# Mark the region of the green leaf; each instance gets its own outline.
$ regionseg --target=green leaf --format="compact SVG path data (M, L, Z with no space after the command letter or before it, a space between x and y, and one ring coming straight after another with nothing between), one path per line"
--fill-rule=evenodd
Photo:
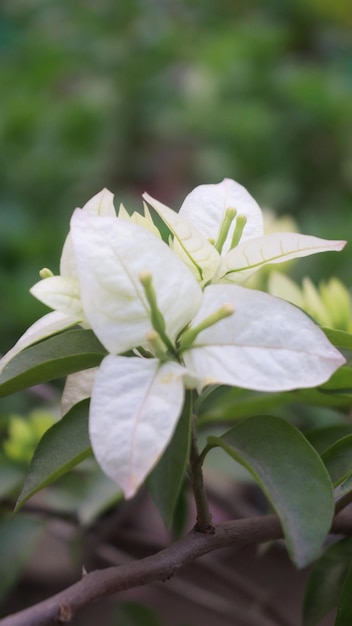
M43 520L23 515L15 518L4 518L0 520L0 558L1 570L0 603L4 600L7 594L16 583L28 561L45 528L46 524Z
M330 546L327 549L318 561L313 565L308 580L303 605L303 626L314 626L331 610L336 606L338 601L340 590L347 572L352 556L352 538L346 538Z
M345 331L329 328L323 327L322 329L325 334L331 343L336 347L342 349L352 350L352 334Z
M222 386L216 389L200 406L198 426L219 421L233 422L240 418L249 417L264 411L274 415L280 409L294 403L307 405L329 407L344 410L349 410L351 403L351 395L342 395L346 390L346 379L338 378L332 388L323 386L319 388L304 389L288 392L272 393L258 392ZM349 368L342 368L339 371Z
M77 404L57 423L45 432L36 449L27 474L23 488L16 505L16 512L30 497L41 489L50 484L83 460L92 454L88 433L88 420L89 400L84 400Z
M255 416L240 421L230 430L220 437L208 437L208 445L221 447L231 456L249 470L263 490L280 519L290 555L294 563L301 568L317 557L331 524L333 513L333 495L331 482L326 469L317 453L298 430L286 421L272 416Z
M240 418L248 417L263 411L272 412L287 404L291 401L291 393L266 393L221 386L214 390L200 406L198 424L200 426L216 421L234 421Z
M335 626L351 626L352 622L352 604L351 600L352 594L352 563L347 572L341 591L338 601L337 614Z
M352 425L345 423L341 423L312 429L304 434L305 436L314 448L321 454L337 441L345 436L352 434Z
M350 434L337 441L322 454L322 459L328 471L334 486L338 485L350 475L352 471L352 434Z
M4 368L0 376L0 398L26 388L51 380L65 376L74 372L98 366L106 354L105 350L91 330L78 329L65 332L45 340L26 349L15 356Z
M189 457L192 410L191 392L186 392L186 399L182 414L179 420L173 437L171 441L160 460L147 479L147 484L151 495L167 527L171 526L174 511L179 495Z
M347 366L343 366L336 371L327 382L319 388L325 390L340 392L347 392L352 393L352 367Z

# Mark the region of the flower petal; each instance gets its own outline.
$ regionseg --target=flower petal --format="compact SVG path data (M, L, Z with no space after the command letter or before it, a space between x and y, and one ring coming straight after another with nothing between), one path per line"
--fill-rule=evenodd
M245 216L247 220L241 239L243 241L263 235L263 221L261 209L253 198L244 187L233 180L229 179L224 179L220 184L201 185L195 188L185 199L181 207L179 215L193 224L201 232L204 237L216 239L227 208L233 208L237 210L237 214ZM233 233L234 227L234 223L230 230L226 241L222 250L226 252L229 248Z
M61 407L62 415L64 415L76 404L82 400L91 397L94 380L98 369L97 367L76 372L67 376L61 400Z
M172 341L178 333L190 320L198 309L202 296L200 287L190 272L164 242L145 229L129 221L106 217L92 217L76 210L71 221L71 230L77 262L83 306L87 319L97 336L109 352L117 354L146 343L146 335L151 329L149 305L140 281L140 273L147 271L152 274L158 305L166 320L166 332Z
M341 354L331 345L322 331L301 311L287 302L265 293L233 285L210 285L205 289L203 303L191 326L195 326L227 302L234 307L234 314L199 333L193 345L183 356L185 365L203 380L203 386L212 383L221 383L261 391L279 391L310 387L324 383L345 361Z
M107 189L105 188L89 200L84 206L82 210L92 215L107 216L117 216L113 202L114 195ZM70 276L77 277L76 263L72 245L71 235L69 233L65 241L62 252L60 263L60 274L63 276Z
M321 252L330 251L341 251L347 242L341 241L327 240L311 236L294 233L273 233L262 237L259 237L243 243L229 252L221 259L221 263L217 275L217 282L243 283L254 273L264 265L285 262L295 258L302 257Z
M11 359L24 349L41 340L77 324L77 319L56 311L43 316L27 329L17 342L0 360L0 372Z
M119 485L127 498L132 497L159 459L171 438L182 410L184 398L183 376L186 370L176 362L168 362L162 365L155 359L145 359L109 355L103 360L95 379L90 408L89 428L92 447L97 460L103 471Z
M53 276L48 278L43 279L37 283L30 289L30 293L43 303L55 310L76 318L77 322L81 322L85 320L85 316L82 307L78 280L71 277Z
M116 217L116 211L113 202L114 196L108 189L104 188L104 189L94 196L83 206L82 210L92 215L105 216L109 216Z
M216 271L220 260L220 255L211 243L201 233L198 227L193 226L192 222L182 218L176 212L150 196L144 192L143 197L155 210L175 237L170 246L174 251L190 269L197 280L202 284L206 284L212 277Z

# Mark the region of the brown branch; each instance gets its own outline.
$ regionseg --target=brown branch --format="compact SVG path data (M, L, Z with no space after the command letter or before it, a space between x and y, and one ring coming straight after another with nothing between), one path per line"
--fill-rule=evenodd
M283 537L279 519L275 516L236 520L215 526L213 535L194 531L170 546L151 556L116 567L112 567L87 574L78 582L52 597L29 608L0 620L0 626L43 626L54 623L68 623L77 611L95 601L117 592L157 581L169 579L183 567L206 553L235 544L240 545L257 544ZM332 527L332 532L348 534L352 534L352 516L343 511L337 516Z

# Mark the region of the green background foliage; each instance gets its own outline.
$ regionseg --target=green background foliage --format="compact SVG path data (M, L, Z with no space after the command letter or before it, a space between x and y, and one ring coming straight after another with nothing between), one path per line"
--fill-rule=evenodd
M58 258L72 211L106 185L133 209L140 207L140 193L146 190L177 209L185 194L197 184L220 181L226 175L245 184L262 206L295 215L303 232L342 239L352 228L352 117L350 111L352 91L352 47L350 35L352 12L349 3L312 0L216 2L182 0L176 3L147 0L84 2L28 0L4 1L0 10L0 90L2 95L0 105L0 221L1 352L5 351L28 325L45 310L27 292L43 266L58 270ZM335 273L348 283L350 251L313 260L304 266L315 279Z

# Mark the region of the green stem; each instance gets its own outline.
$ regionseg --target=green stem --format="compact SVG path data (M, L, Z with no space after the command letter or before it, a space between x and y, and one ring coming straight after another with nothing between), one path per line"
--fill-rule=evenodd
M190 458L191 480L197 513L197 519L195 529L200 532L207 533L213 533L214 529L206 495L204 485L202 466L203 458L200 456L198 448L196 428L196 416L193 416L191 430L191 441Z

